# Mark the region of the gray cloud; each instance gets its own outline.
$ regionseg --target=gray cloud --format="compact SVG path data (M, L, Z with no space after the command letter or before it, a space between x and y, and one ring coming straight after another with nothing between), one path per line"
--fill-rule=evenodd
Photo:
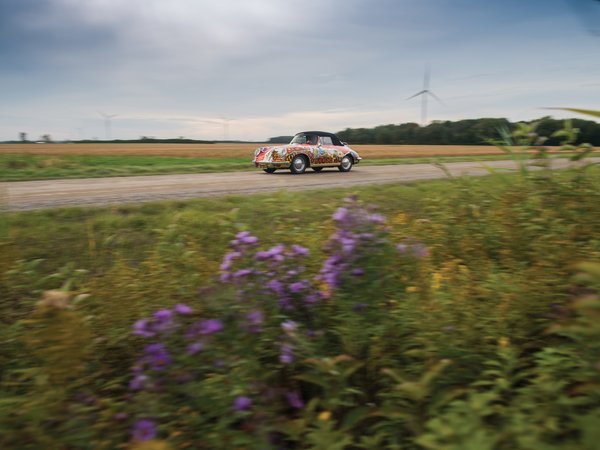
M542 9L537 2L509 0L499 5L471 0L285 0L127 0L0 0L0 115L11 118L0 120L0 140L14 138L18 132L33 128L70 138L78 128L86 135L102 136L102 123L97 110L120 114L113 122L113 135L122 137L183 135L201 138L221 137L220 117L232 117L231 136L256 140L279 134L289 134L304 125L335 130L351 126L365 126L418 119L418 105L403 100L420 87L425 62L432 63L432 87L441 98L457 98L457 103L431 113L453 118L461 114L473 118L498 106L499 115L511 110L507 104L490 104L489 92L499 89L511 77L545 80L533 84L552 89L576 77L578 85L589 86L600 73L600 59L590 59L589 50L597 47L598 41L576 29L577 19L564 19L565 8L560 0L549 0ZM517 98L511 98L517 112L532 109ZM535 88L538 98L527 96L532 103L544 103L544 93ZM557 20L572 33L555 34ZM568 102L580 101L580 90L574 89Z

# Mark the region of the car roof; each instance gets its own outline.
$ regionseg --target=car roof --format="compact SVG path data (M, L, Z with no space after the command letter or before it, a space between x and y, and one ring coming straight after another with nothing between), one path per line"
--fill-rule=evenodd
M301 131L303 132L296 133L296 135L303 134L312 134L322 136L337 137L335 134L327 132L319 131Z

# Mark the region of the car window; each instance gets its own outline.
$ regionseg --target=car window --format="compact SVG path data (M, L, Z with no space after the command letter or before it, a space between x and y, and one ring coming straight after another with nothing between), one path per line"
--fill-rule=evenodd
M304 144L308 141L306 141L306 136L302 134L301 134L294 136L294 137L291 142L291 144Z
M324 145L333 145L333 141L332 141L331 137L327 136L322 136L320 137L321 141L321 144Z

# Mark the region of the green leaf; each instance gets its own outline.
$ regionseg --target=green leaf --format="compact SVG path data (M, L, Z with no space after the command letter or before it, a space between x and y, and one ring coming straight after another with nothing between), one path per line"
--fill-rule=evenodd
M600 111L594 110L583 109L575 108L553 107L550 107L548 108L544 108L547 109L560 110L573 112L577 113L596 117L600 117Z

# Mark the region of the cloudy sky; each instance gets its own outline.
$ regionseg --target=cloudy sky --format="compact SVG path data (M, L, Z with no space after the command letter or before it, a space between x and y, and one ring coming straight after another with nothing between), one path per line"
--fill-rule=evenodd
M0 140L18 139L18 132L26 132L31 140L48 133L55 139L107 138L135 139L141 136L258 140L308 129L322 129L335 132L346 128L421 121L421 100L408 98L422 89L425 66L431 65L431 89L444 103L430 99L428 120L452 120L483 117L504 117L514 120L526 120L550 114L541 107L562 106L600 109L600 0L144 0L0 0ZM103 115L113 115L108 130ZM569 116L553 110L554 117Z

